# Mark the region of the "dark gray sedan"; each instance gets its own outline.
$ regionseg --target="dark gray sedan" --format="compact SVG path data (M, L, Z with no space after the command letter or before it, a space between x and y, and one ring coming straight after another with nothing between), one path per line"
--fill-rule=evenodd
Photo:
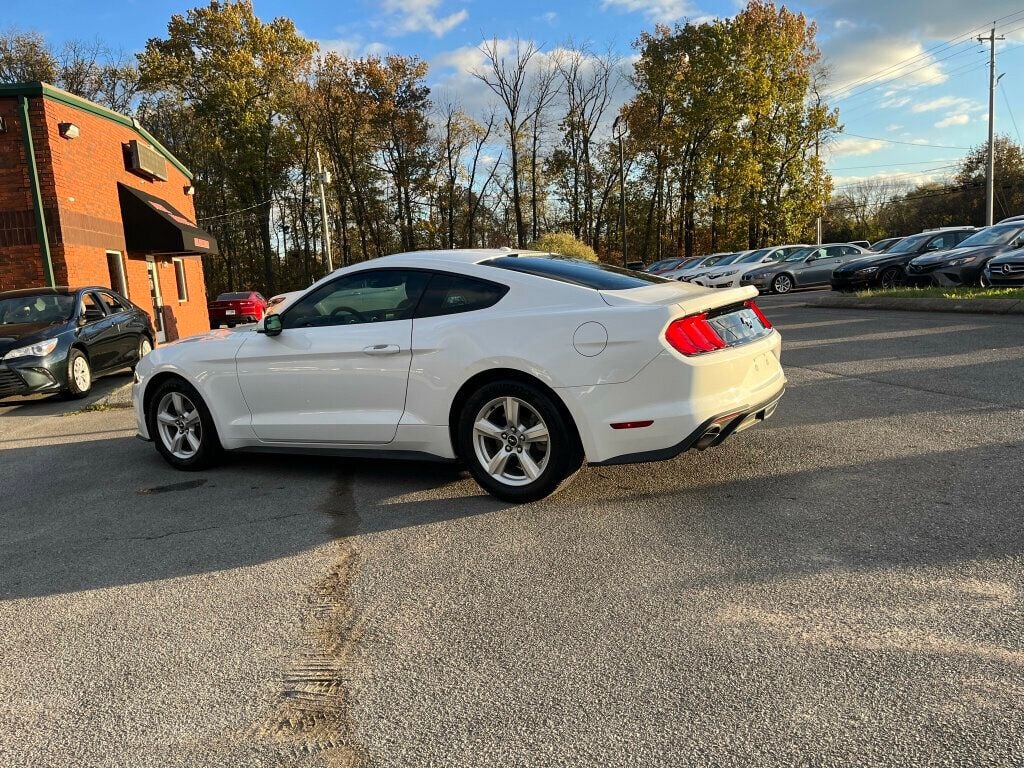
M822 245L806 247L791 254L782 261L759 270L752 270L741 277L741 285L755 285L761 292L784 294L798 288L814 287L829 284L833 270L844 263L868 254L867 249L848 243L830 243Z
M149 316L141 309L106 287L67 288L57 287L0 292L0 397L38 393L57 393L74 398L86 396L96 376L133 366L153 348L154 331Z

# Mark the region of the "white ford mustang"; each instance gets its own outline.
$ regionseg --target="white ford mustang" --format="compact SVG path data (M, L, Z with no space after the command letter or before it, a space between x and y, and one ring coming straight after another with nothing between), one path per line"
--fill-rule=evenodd
M551 493L583 464L614 464L668 459L690 448L707 448L773 414L786 381L779 363L781 338L754 303L755 287L710 290L650 275L546 254L504 249L421 252L394 255L337 270L249 331L214 331L158 347L138 364L133 395L140 436L153 442L169 464L185 470L209 467L223 450L259 450L462 460L483 488L506 501L529 501Z

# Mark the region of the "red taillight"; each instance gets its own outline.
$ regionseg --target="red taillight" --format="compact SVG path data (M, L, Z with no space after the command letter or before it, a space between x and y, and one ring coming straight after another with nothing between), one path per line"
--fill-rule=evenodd
M773 327L771 322L767 318L753 300L745 301L745 306L754 312L766 330Z
M671 346L684 355L691 356L726 348L726 344L708 322L706 313L686 317L673 321L665 331L665 339Z
M653 425L653 420L642 420L638 421L634 421L614 423L610 424L611 428L617 430L643 428Z

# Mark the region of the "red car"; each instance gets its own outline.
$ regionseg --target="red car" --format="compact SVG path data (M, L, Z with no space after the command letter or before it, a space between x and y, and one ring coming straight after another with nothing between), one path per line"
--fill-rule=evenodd
M232 328L237 324L256 322L263 318L268 301L259 293L254 291L222 293L213 301L208 303L208 310L211 328L219 328L223 323Z

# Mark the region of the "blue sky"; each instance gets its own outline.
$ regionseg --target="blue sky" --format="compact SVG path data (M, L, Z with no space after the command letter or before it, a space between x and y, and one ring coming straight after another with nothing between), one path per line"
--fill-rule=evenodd
M1009 40L998 45L998 71L1006 74L997 93L997 129L1019 139L1010 113L1024 129L1024 4L1016 0L803 0L787 4L813 18L831 75L828 89L847 131L832 147L829 163L838 186L867 177L890 177L909 182L943 178L966 148L984 141L987 129L987 51L973 38L994 20ZM613 49L625 57L632 56L631 42L653 24L734 14L741 4L728 0L574 0L567 2L528 0L346 0L331 3L314 0L254 0L261 17L290 16L305 35L320 42L323 47L354 55L394 51L423 58L432 65L431 80L437 99L458 99L472 110L485 108L490 99L469 73L479 61L477 47L482 39L523 37L551 49L570 39L589 43L595 50ZM169 15L189 9L194 3L165 0L124 0L114 3L61 0L7 0L2 24L39 31L56 44L68 38L99 38L130 53L140 49L149 37L163 35Z

